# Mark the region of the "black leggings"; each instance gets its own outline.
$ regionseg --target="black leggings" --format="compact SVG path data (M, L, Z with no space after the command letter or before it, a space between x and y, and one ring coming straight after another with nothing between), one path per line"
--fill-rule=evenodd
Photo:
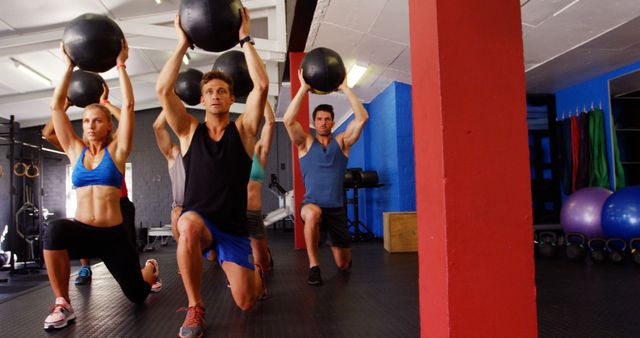
M128 239L132 246L137 249L136 231L135 222L135 207L133 203L126 196L120 198L120 205L123 222Z
M143 278L140 270L138 253L130 244L125 227L121 224L116 226L104 228L88 225L73 219L60 219L49 222L44 233L44 250L67 250L70 258L100 258L116 280L127 298L134 303L143 303L152 288Z

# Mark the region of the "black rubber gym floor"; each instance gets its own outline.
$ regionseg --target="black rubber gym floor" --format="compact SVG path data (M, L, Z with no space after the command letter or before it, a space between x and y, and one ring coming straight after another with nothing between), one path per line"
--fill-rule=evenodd
M206 306L207 337L419 337L419 321L416 253L390 254L385 251L381 242L353 243L353 268L351 274L342 274L335 267L328 247L321 247L320 254L324 285L317 287L308 286L306 282L308 267L306 252L293 250L293 233L269 233L275 266L268 280L269 298L247 313L239 310L233 302L222 270L205 261L202 292ZM76 322L58 331L43 331L43 321L54 298L47 283L0 302L0 337L175 337L185 316L185 312L175 312L186 304L186 296L178 274L175 256L175 243L154 252L145 253L141 259L152 257L159 259L163 289L160 293L151 295L144 306L136 306L125 299L116 283L102 264L95 265L92 285L70 287L72 304L77 316Z
M640 337L640 322L638 312L640 301L640 267L627 260L622 266L610 263L594 264L588 259L583 262L571 262L563 258L555 260L537 260L536 265L536 277L539 337Z
M320 253L325 284L319 288L306 285L307 269L306 252L292 249L293 233L269 233L276 267L269 278L269 298L248 312L241 312L233 303L221 270L206 261L203 277L203 294L207 309L207 337L419 337L417 273L417 254L387 254L380 242L354 243L354 266L351 274L343 275L335 269L328 247L321 248ZM184 317L177 309L186 305L186 298L182 284L176 272L175 243L141 256L141 261L151 256L159 259L164 287L160 293L151 295L144 306L136 306L128 302L104 266L100 264L94 267L94 278L91 286L70 286L72 302L78 317L75 323L64 329L50 332L42 330L42 324L53 298L50 288L41 275L14 276L5 286L5 298L0 297L0 337L175 337ZM575 263L562 258L555 260L536 260L536 271L539 337L640 337L640 329L637 310L640 301L640 267L628 261L619 266L608 263L596 265L589 261Z

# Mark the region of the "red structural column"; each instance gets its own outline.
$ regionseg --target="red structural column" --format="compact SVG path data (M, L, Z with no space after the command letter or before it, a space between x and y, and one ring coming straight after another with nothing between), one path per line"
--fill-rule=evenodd
M531 198L526 119L524 66L519 2L511 0L409 0L410 33L418 227L420 320L422 337L537 337L537 332L532 234Z
M300 210L302 202L304 198L305 190L299 164L298 154L298 150L296 146L292 144L292 163L294 206L294 217L295 221L294 228L294 244L296 249L302 249L306 248L304 237L304 227L300 215ZM298 77L298 71L305 53L301 52L290 52L289 56L290 70L291 96L293 99L300 87L300 83ZM309 104L307 95L304 99L301 105L297 120L308 133L309 129Z

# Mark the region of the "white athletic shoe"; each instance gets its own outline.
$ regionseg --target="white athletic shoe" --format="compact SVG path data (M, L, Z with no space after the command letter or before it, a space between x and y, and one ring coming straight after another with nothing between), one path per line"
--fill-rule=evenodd
M154 259L148 259L145 264L151 264L153 265L155 270L154 275L154 282L152 286L151 287L151 292L154 293L160 292L162 288L162 282L160 278L159 277L159 266L158 262Z
M63 328L67 326L69 321L73 321L76 317L74 311L69 303L62 297L57 297L54 304L51 308L50 314L46 318L44 322L44 330L54 329L58 329Z

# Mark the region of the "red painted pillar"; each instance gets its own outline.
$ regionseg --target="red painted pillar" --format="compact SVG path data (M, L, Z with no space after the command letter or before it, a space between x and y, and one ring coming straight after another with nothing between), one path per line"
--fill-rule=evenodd
M419 249L419 282L421 337L537 337L537 332L532 234L531 200L528 153L523 52L519 2L511 0L480 1L476 0L409 0L413 109Z
M296 146L292 144L292 168L293 180L294 206L294 244L296 249L306 249L304 237L304 227L300 215L300 210L302 202L304 198L305 190L300 168L298 156L298 150ZM301 86L298 78L298 71L305 53L301 52L289 52L291 92L291 99L295 96ZM309 131L309 104L307 95L304 99L301 105L297 120L308 133Z

